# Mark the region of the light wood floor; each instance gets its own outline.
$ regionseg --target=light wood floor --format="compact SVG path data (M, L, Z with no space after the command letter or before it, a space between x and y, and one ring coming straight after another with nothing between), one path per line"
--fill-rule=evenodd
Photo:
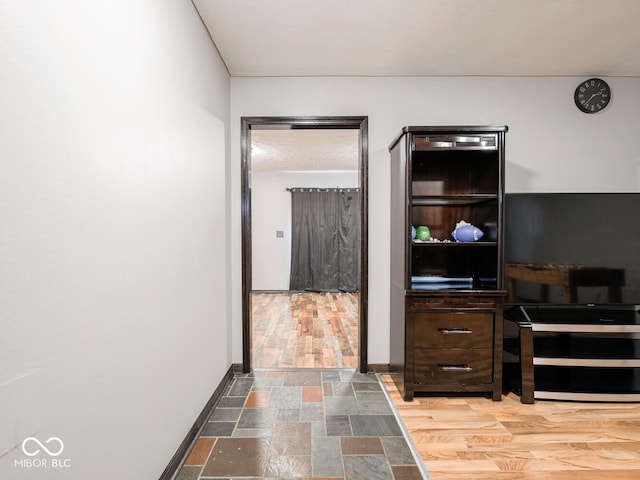
M482 397L417 397L411 402L403 402L389 375L383 375L383 379L433 480L625 480L640 479L640 403L617 404L539 401L532 405L522 405L518 396L511 393L498 403Z
M303 293L252 293L252 368L356 368L358 360L358 294L348 293L335 294Z

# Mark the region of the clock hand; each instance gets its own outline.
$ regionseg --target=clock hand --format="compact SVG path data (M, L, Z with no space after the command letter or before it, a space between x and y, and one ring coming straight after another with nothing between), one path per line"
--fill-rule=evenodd
M602 91L592 94L590 98L584 102L586 104L590 102L593 98L602 94Z

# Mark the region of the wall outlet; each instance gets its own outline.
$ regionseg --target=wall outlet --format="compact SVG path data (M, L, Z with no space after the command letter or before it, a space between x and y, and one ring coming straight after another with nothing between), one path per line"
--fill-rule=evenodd
M280 230L277 230L276 233L276 237L279 238L284 238L284 231Z

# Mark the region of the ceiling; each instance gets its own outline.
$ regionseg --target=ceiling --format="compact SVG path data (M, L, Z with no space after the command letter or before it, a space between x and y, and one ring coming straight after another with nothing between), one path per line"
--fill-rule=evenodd
M640 76L640 0L192 0L230 73L233 77L302 76ZM357 130L294 130L253 130L251 166L254 172L276 171L353 170L358 166Z
M232 76L597 76L640 76L640 0L192 0Z

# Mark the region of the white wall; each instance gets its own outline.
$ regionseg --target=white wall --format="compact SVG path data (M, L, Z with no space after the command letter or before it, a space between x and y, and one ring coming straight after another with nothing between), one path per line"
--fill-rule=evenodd
M290 187L332 187L353 188L358 187L359 176L357 171L340 172L336 171L316 171L312 172L261 172L252 173L252 209L251 213L252 225L252 290L289 290L291 250L291 194L285 190ZM284 236L280 239L276 235L277 230L284 231Z
M230 365L227 310L227 215L225 186L229 112L229 76L191 3L183 0L29 1L0 0L0 232L0 479L157 479ZM14 462L27 459L19 444L30 434L43 441L55 436L65 443L59 460L69 459L68 468L19 468ZM43 452L34 458L52 459Z
M232 164L230 173L231 187L232 288L233 356L235 362L241 362L240 193L240 116L367 115L369 121L369 363L385 363L389 362L389 161L388 146L401 127L410 125L508 124L506 183L507 191L640 191L640 159L637 154L637 133L640 126L640 78L606 78L613 90L612 101L605 111L594 115L580 114L573 102L574 89L583 78L440 77L330 78L305 77L301 78L232 78L231 131Z

